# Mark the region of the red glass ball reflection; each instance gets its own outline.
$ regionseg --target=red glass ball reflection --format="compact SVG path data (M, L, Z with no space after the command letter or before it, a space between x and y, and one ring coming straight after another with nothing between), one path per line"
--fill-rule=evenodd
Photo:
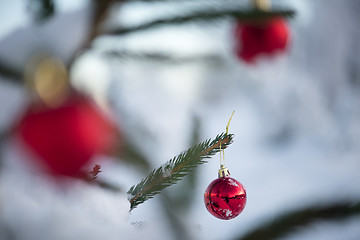
M289 40L289 32L288 27L286 21L282 18L278 17L273 19L259 22L250 22L246 23L238 22L235 30L236 46L236 52L237 56L243 60L248 63L253 63L258 55L273 55L279 52L283 52L286 48L288 44Z
M212 181L206 190L204 196L204 202L208 211L214 216L224 220L228 220L237 217L243 210L246 204L247 197L246 196L246 192L242 184L233 178L229 177L222 177L224 178L219 178Z
M44 166L54 175L64 175L77 177L81 175L81 168L88 163L92 156L97 153L109 152L116 142L115 127L107 117L87 98L80 96L72 96L63 104L55 108L49 108L43 105L38 104L34 104L29 107L23 116L17 128L18 133L23 141L30 150L37 155L40 163Z

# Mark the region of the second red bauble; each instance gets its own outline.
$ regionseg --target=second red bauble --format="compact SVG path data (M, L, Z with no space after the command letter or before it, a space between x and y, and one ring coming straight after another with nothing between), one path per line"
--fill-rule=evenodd
M235 30L235 50L238 57L248 63L254 63L258 56L271 56L279 52L285 51L288 45L290 36L289 35L289 30L286 21L280 17L271 19L253 22L237 22Z
M30 106L23 116L17 128L17 130L21 138L31 151L35 153L42 164L54 175L79 176L82 174L82 167L88 163L94 154L110 150L114 146L116 137L116 130L114 126L97 107L87 98L80 96L72 96L62 105L55 108L49 108L43 105L35 104Z
M212 215L216 217L224 220L228 220L234 218L240 214L243 210L246 204L247 197L246 196L246 192L242 184L233 178L229 177L219 177L210 183L205 192L204 197L204 202L207 209Z

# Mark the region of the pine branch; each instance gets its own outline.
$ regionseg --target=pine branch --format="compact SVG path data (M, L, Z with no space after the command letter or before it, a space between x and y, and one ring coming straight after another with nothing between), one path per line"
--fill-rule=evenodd
M220 143L223 150L232 142L233 135L222 133L213 140L209 139L191 148L170 160L162 166L154 170L138 184L131 187L128 192L129 198L131 205L131 210L135 208L138 205L153 197L167 187L174 184L179 180L190 172L194 167L207 162L206 159L220 151Z
M270 240L277 239L286 235L297 229L297 228L305 226L320 220L340 220L356 215L360 215L360 202L353 203L351 202L342 202L326 206L312 206L307 208L292 212L286 214L278 218L268 222L245 235L245 236L237 238L237 240L256 240L260 239L265 240Z
M205 22L213 21L226 18L234 18L240 21L259 20L275 17L277 16L290 17L294 16L295 12L292 10L281 10L265 11L253 10L255 9L247 10L218 10L204 9L206 10L195 11L182 16L173 17L160 19L156 20L136 26L124 28L116 29L112 31L105 33L107 35L122 35L132 33L137 31L149 29L155 27L162 25L169 24L182 24L190 22L200 21Z

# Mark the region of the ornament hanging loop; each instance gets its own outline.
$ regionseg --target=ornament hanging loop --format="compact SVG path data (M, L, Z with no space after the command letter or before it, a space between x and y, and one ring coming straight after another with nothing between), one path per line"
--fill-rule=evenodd
M220 153L220 168L218 172L218 177L220 178L229 177L231 175L229 169L225 167L225 155L224 150L221 145L221 141L219 145ZM226 130L225 134L228 135L228 129L232 118L235 112L236 111L233 111L231 116L226 126Z
M232 118L235 112L235 110L233 110L232 114L226 126L226 130L225 134L227 135L228 133L228 129ZM220 146L221 148L221 143Z
M230 177L229 176L231 175L229 169L225 167L225 160L224 153L224 149L221 148L221 142L220 144L220 169L218 171L218 178Z
M225 164L225 160L224 149L222 149L221 145L221 141L220 143L220 147L219 145L220 151L220 166L226 165Z

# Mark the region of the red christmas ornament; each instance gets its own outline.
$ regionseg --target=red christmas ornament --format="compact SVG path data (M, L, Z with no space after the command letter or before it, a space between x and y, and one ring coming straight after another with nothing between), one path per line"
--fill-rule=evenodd
M230 177L230 171L222 165L219 171L219 177L210 183L205 192L204 197L204 202L207 210L214 216L221 219L226 220L232 219L238 216L243 210L246 204L247 197L246 196L246 192L242 184L233 178Z
M42 164L55 175L64 175L77 177L82 174L81 168L88 163L90 159L94 154L109 151L114 146L116 138L115 134L116 130L114 126L94 104L88 98L78 96L72 96L59 106L51 108L38 104L31 105L22 118L17 128L19 135L26 144L39 158Z
M248 63L254 63L257 56L264 55L268 55L266 56L274 55L277 53L285 51L289 41L289 30L286 22L282 17L278 17L269 20L249 22L244 23L242 22L238 22L235 29L235 36L236 40L235 44L235 48L237 56L243 60Z

